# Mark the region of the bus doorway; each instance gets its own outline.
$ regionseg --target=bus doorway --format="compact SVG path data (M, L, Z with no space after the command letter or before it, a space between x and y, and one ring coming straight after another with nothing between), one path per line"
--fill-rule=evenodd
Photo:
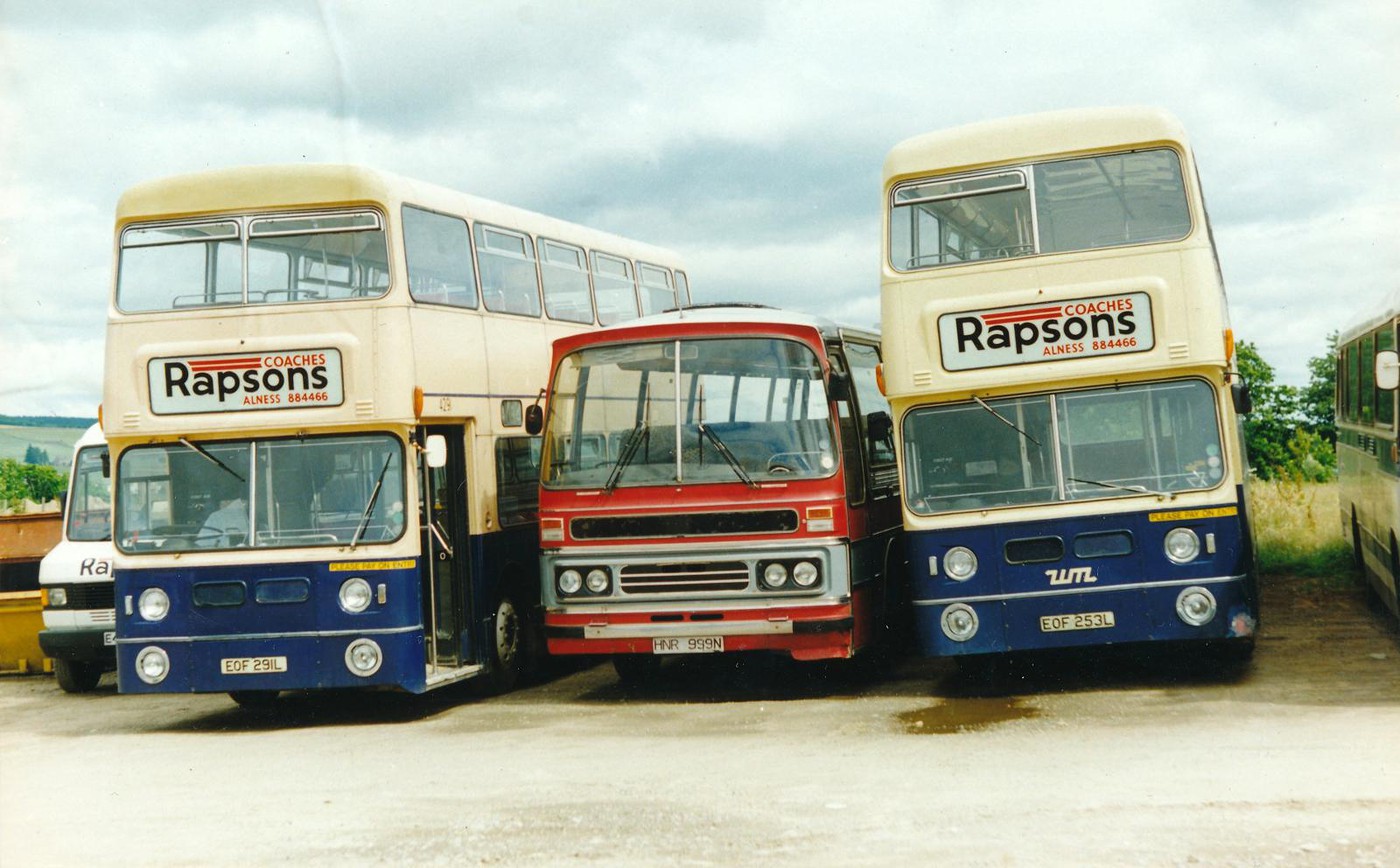
M420 510L425 558L423 599L426 647L429 683L449 677L468 662L468 651L472 646L468 631L471 624L470 565L468 530L467 482L464 425L438 425L420 429L429 451L423 462ZM441 455L433 455L438 442L443 444Z

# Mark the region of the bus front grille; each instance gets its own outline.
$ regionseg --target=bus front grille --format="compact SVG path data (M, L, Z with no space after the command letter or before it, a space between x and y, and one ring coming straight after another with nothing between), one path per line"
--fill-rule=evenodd
M746 590L750 584L750 573L748 565L742 562L728 562L674 563L630 565L621 568L619 582L621 592L629 594L648 594L706 592L730 592Z

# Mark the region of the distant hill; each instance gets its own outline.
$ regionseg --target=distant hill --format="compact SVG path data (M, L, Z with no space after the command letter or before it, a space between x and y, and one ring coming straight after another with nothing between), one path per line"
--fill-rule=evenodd
M71 461L73 445L96 420L73 417L17 417L0 415L0 458L8 458L24 464L32 448L46 453L48 464L66 472Z
M0 426L31 427L60 428L76 428L84 430L97 422L96 418L88 418L57 416L11 416L0 414Z

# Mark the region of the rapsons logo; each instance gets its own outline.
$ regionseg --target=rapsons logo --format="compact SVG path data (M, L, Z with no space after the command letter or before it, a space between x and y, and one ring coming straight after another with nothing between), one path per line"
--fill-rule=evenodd
M1030 306L968 311L944 315L939 318L940 348L944 368L951 371L1030 363L1066 358L1150 351L1154 344L1149 295L1140 292Z
M157 414L190 413L325 406L338 406L343 400L340 354L336 349L313 349L256 354L161 358L149 361L148 374L152 411Z

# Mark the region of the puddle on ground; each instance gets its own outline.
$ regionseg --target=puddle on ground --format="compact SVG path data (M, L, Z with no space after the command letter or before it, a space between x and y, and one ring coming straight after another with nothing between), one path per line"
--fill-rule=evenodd
M1020 698L1010 697L991 698L961 698L952 703L944 703L900 714L898 718L909 734L949 734L982 730L992 726L1010 721L1038 717L1040 713L1039 709L1032 706L1022 706Z

